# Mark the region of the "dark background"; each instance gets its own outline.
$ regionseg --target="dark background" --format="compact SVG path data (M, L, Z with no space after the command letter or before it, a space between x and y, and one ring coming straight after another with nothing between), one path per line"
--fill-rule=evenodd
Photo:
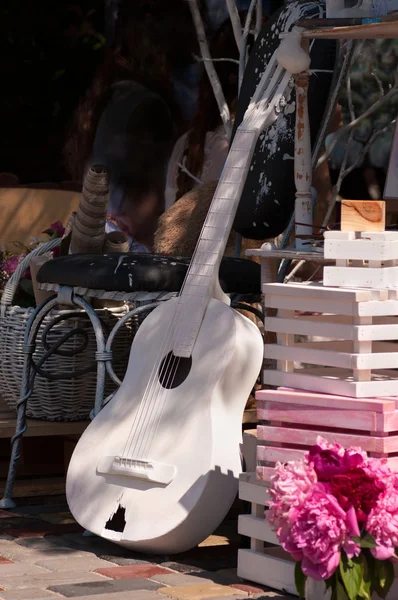
M16 174L22 183L61 181L68 177L62 165L62 149L66 131L78 102L88 86L96 66L102 58L105 47L104 28L104 0L80 0L75 3L63 0L0 0L0 52L1 60L0 115L0 172L10 172Z

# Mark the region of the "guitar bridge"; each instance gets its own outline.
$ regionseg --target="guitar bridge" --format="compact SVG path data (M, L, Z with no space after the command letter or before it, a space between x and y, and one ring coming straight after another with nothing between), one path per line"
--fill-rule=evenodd
M167 485L172 482L176 475L177 470L175 466L153 461L117 456L103 456L100 460L97 467L97 473L107 475L118 475L151 481L152 482Z

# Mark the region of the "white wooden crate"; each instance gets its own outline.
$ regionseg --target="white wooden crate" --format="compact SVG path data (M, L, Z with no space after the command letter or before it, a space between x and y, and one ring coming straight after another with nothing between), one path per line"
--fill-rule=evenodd
M324 278L323 282L325 286L370 288L383 289L392 289L398 286L398 232L350 232L332 231L325 233L324 255L326 259L333 259L337 262L335 266L325 266L324 271Z
M263 371L263 385L279 386L352 397L398 396L398 345L394 342L398 341L398 290L338 289L317 284L294 284L263 284L264 307L277 309L277 316L265 317L265 330L277 333L277 344L265 344L265 358L277 360L277 368Z
M250 549L239 549L238 554L238 564L237 573L239 577L282 591L297 595L294 580L294 560L279 545L275 534L269 526L264 517L265 506L269 500L268 484L263 481L256 480L256 473L245 473L240 475L239 490L240 499L251 503L251 514L239 515L238 526L238 533L250 538Z

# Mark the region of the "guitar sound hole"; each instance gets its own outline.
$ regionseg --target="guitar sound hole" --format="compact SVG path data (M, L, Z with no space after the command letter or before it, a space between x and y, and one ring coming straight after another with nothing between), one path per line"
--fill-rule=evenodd
M192 357L184 358L175 356L172 351L162 360L159 371L159 380L162 386L166 389L172 389L176 388L184 382L190 372L192 364Z

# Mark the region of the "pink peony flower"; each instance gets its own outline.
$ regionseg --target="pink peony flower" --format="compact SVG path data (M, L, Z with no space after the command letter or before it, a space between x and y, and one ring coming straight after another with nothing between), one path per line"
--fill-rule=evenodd
M355 516L351 510L348 516L332 495L327 494L322 484L314 484L312 493L307 496L303 505L293 507L289 513L289 522L277 533L283 548L291 554L295 560L301 560L304 574L317 580L328 579L335 571L339 565L342 548L350 558L360 553L360 547L351 539L351 535L357 535L359 531Z
M320 481L330 481L334 476L343 474L356 467L361 466L364 462L363 452L360 449L352 448L346 451L337 443L329 444L322 438L318 436L316 445L312 446L306 456L307 460L312 463Z
M273 500L270 504L270 508L267 512L266 518L273 524L275 528L280 528L286 521L289 512L292 507L299 506L303 504L312 487L317 481L317 476L312 466L303 461L295 461L284 464L278 463L275 475L271 478L272 484L270 491Z
M392 474L386 481L386 489L384 494L380 495L377 503L373 510L369 514L366 525L366 529L374 538L378 546L370 551L376 559L385 560L393 557L395 550L398 546L398 474Z
M343 510L347 510L353 506L355 510L358 521L362 522L366 522L367 516L376 505L379 497L385 490L385 483L372 474L368 474L363 468L354 468L347 472L333 476L330 482L330 490L339 503Z
M392 474L392 472L387 463L387 459L368 458L366 462L366 466L364 468L365 472L383 481L388 480Z

